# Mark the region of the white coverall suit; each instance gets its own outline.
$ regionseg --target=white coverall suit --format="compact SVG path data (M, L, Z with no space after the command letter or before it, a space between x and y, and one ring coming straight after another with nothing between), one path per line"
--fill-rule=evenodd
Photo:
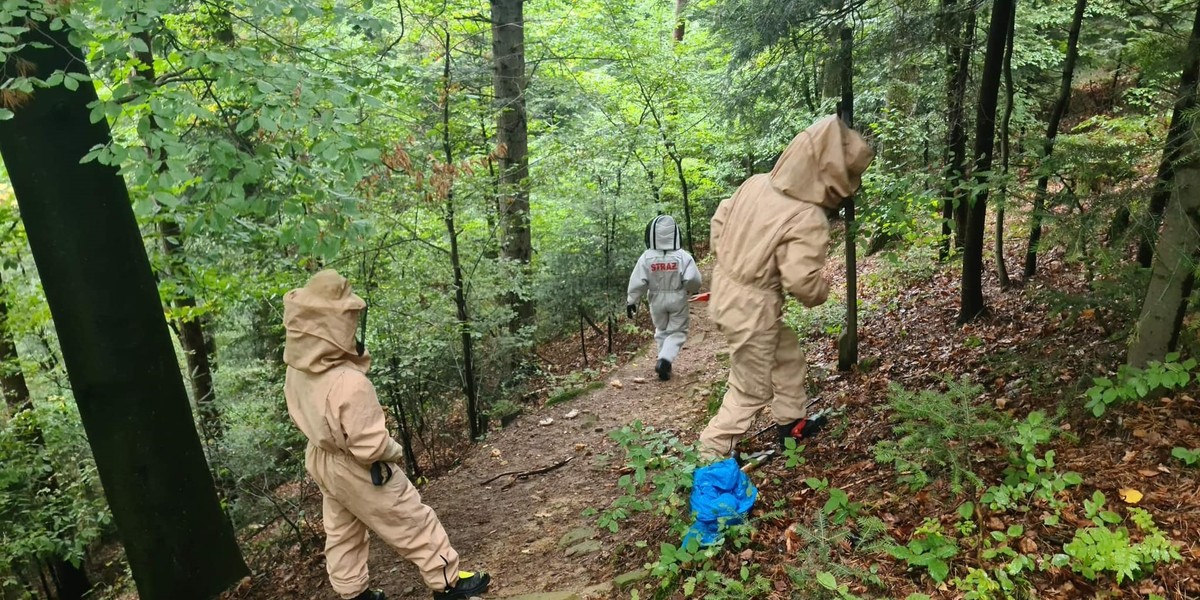
M673 217L663 215L652 220L646 230L646 249L641 256L631 274L627 292L627 305L637 305L643 294L647 294L658 350L658 358L673 363L686 340L689 322L689 295L698 292L702 283L702 277L692 256L685 250L681 249L681 236Z
M782 323L785 292L811 308L826 302L830 285L822 274L826 261L830 230L825 210L837 207L860 187L861 177L874 155L862 137L833 116L820 120L794 138L769 174L752 175L733 196L720 204L711 222L711 247L717 258L709 313L730 344L731 372L721 407L701 435L702 451L707 458L728 457L739 439L745 435L758 412L770 405L775 422L783 426L806 417L806 360L794 330Z
M284 296L284 322L287 334L284 356L287 365L285 393L289 414L308 439L305 466L323 494L322 514L326 533L325 556L331 586L343 598L353 598L368 588L368 528L420 569L425 585L436 592L455 585L459 577L459 559L434 511L424 503L400 466L391 467L395 475L381 487L373 484L369 469L374 462L399 463L403 458L402 448L388 433L383 412L374 389L366 376L371 357L356 353L355 330L365 302L351 291L348 281L334 271L328 270L316 274L304 287L290 291Z

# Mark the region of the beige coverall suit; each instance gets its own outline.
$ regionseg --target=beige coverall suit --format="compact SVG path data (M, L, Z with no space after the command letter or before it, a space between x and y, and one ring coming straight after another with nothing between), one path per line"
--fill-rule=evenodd
M784 425L806 416L806 360L794 330L782 323L785 292L811 308L826 301L830 286L822 273L827 257L830 227L824 210L833 209L860 187L861 177L874 155L862 137L833 116L820 120L794 138L769 174L752 175L731 198L721 202L711 222L711 246L717 260L712 291L711 316L730 344L731 372L721 407L701 435L702 450L707 458L728 457L739 440L745 435L758 412L770 405L775 422Z
M360 356L355 350L355 329L365 302L351 291L348 281L330 269L316 274L304 287L290 291L284 296L284 322L287 336L283 360L287 363L285 393L289 414L308 439L304 465L322 491L327 570L332 587L342 598L353 598L368 588L368 528L418 567L427 586L437 592L457 583L459 558L434 511L424 503L400 466L393 466L394 476L382 486L373 485L369 471L373 462L397 463L403 460L402 447L388 434L383 411L367 375L370 359L366 353Z

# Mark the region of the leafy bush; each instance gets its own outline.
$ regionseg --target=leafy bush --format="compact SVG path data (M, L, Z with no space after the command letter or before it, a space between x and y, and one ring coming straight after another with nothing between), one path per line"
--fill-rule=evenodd
M1056 430L1041 410L1029 414L1024 421L1016 424L1010 437L1012 445L1008 458L1009 466L1005 469L1003 483L987 488L980 500L992 510L1001 511L1017 509L1028 510L1024 502L1031 497L1046 503L1054 512L1047 519L1047 524L1056 524L1063 503L1058 497L1059 492L1082 483L1082 477L1076 472L1059 472L1055 470L1055 450L1050 450L1038 455L1039 445L1051 441Z
M893 410L892 420L897 423L893 430L898 439L880 442L874 447L877 462L894 464L901 480L915 490L926 486L933 475L946 472L950 473L951 487L956 493L962 491L964 481L981 488L983 481L971 470L971 460L974 454L973 444L1001 442L1009 430L1008 419L990 407L973 403L982 391L980 386L948 379L946 392L925 390L915 393L894 385L889 396L889 407Z
M87 549L110 529L111 517L74 403L61 397L52 397L32 410L22 411L0 425L0 519L5 524L0 540L0 597L12 590L20 597L23 586L20 570L34 562L61 559L77 565L84 559Z
M1144 369L1123 365L1119 368L1116 381L1106 377L1092 379L1095 384L1086 391L1086 407L1097 417L1102 416L1112 405L1143 400L1151 394L1161 390L1170 390L1182 388L1192 381L1192 372L1197 368L1197 361L1190 358L1181 362L1177 352L1167 355L1165 362L1150 361Z
M646 426L639 420L609 435L625 450L627 468L633 472L620 476L617 486L625 492L597 517L597 525L616 533L619 529L619 524L633 513L653 510L673 520L673 525L681 535L686 526L682 519L690 514L686 495L691 491L692 473L701 460L696 446L684 444L675 433Z
M1156 564L1166 562L1182 560L1178 547L1158 529L1149 513L1142 509L1130 507L1130 517L1143 535L1142 542L1132 543L1126 527L1111 529L1105 526L1089 527L1077 531L1072 541L1064 546L1065 555L1056 556L1056 562L1061 565L1069 564L1074 571L1090 580L1096 580L1102 573L1109 572L1115 575L1118 585L1127 579L1136 581L1151 572Z
M949 574L949 561L958 554L959 549L956 541L951 537L944 536L940 524L936 519L926 519L922 525L917 528L908 544L904 546L897 545L890 547L889 552L893 557L904 561L911 567L921 567L927 569L932 579L941 584Z

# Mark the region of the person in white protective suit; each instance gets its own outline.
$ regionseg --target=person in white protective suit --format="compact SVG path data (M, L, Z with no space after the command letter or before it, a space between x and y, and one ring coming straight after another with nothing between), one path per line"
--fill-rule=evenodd
M702 277L692 256L681 248L681 236L675 221L671 216L664 215L655 218L646 226L645 237L646 249L641 256L631 274L628 286L627 315L632 319L643 294L647 295L659 356L654 369L661 380L668 380L675 360L687 337L689 321L689 295L698 292L702 283Z
M371 358L354 334L366 304L335 270L317 272L304 287L286 293L284 307L286 380L284 389L289 415L308 440L305 456L306 469L316 482L323 495L322 516L326 533L325 554L328 576L334 591L346 600L384 600L384 592L368 588L369 529L417 566L435 600L467 599L485 592L491 579L487 574L459 571L459 558L435 512L422 502L418 492L396 464L403 460L403 448L390 436L376 392L366 376Z

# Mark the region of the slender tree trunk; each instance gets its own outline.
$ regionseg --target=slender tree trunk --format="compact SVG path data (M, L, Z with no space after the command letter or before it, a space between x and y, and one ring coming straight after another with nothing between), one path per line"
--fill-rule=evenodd
M501 200L501 215L503 234L501 249L502 258L513 261L527 268L532 258L530 222L527 120L525 99L526 79L525 73L523 0L491 0L495 98L498 106L497 129L498 144L504 149L499 156ZM533 324L535 315L532 301L515 292L510 292L507 299L515 315L509 327L514 332Z
M686 23L683 15L686 9L689 0L676 0L675 7L675 19L676 21L673 38L676 43L683 41L685 33L685 27Z
M99 475L142 600L198 600L211 598L248 573L229 521L221 509L196 431L155 283L126 188L115 167L79 160L93 148L113 141L106 121L91 122L89 105L98 100L92 83L83 83L73 92L62 86L38 89L28 102L14 110L15 117L0 123L0 153L8 170L57 331L70 380ZM45 76L58 70L87 76L84 57L63 30L30 30L21 37L27 43L14 55Z
M1189 130L1188 115L1197 105L1197 82L1200 77L1200 5L1198 5L1191 34L1186 52L1184 68L1181 74L1178 95L1173 109L1166 143L1151 196L1149 210L1149 223L1144 232L1138 249L1137 260L1144 269L1152 265L1154 243L1164 211L1172 192L1171 186L1175 171L1175 163L1180 160L1180 153Z
M857 289L857 227L855 219L855 200L853 195L845 200L846 303L846 324L838 340L839 357L838 368L843 371L851 370L858 362L858 312ZM845 24L840 31L841 58L840 62L841 98L839 105L840 115L848 127L853 128L854 101L853 90L853 30Z
M1009 20L1003 70L1006 98L1004 114L1001 121L1000 139L1002 163L1002 183L998 193L995 240L994 250L997 274L1001 290L1008 290L1011 286L1004 255L1005 208L1008 198L1008 179L1011 153L1010 140L1010 125L1014 107L1015 91L1012 73L1012 56L1014 48L1015 28L1015 1L1012 6L1013 12Z
M176 322L179 341L183 351L201 428L205 440L214 440L222 437L224 428L217 405L213 382L213 368L203 322L199 317L193 315L180 318ZM172 215L162 215L157 224L161 249L166 260L165 275L182 282L189 281L183 247L182 230ZM151 85L156 78L153 51L153 38L147 30L137 34L146 49L136 53L140 64L136 72L143 85ZM149 136L144 142L151 161L157 163L156 171L161 174L167 172L167 152L162 147L156 150ZM185 316L193 313L199 304L193 294L185 291L174 295L173 303ZM150 114L147 118L150 137L160 130L157 119Z
M669 155L675 165L680 185L684 213L685 231L685 237L689 252L694 255L695 253L692 232L692 223L690 206L689 187L686 176L683 170L683 158L678 152L673 143L667 141L669 151Z
M1048 160L1052 154L1060 123L1069 106L1073 77L1078 55L1078 42L1087 0L1077 0L1068 39L1067 52L1058 96L1049 119L1042 155L1042 161ZM1038 178L1031 218L1031 226L1023 273L1026 278L1034 276L1037 270L1038 247L1042 234L1042 222L1050 174L1045 172Z
M962 189L966 158L966 91L969 79L970 62L973 51L975 24L975 8L969 7L965 24L958 12L956 0L944 0L942 6L945 13L945 32L947 43L946 59L947 71L947 132L945 189L943 193L943 239L941 253L942 258L949 256L949 246L952 233L957 247L961 248L964 242L965 206Z
M469 432L472 440L478 439L485 431L485 420L479 402L472 333L472 323L465 291L465 280L462 267L456 221L455 195L452 182L446 191L443 217L450 245L450 256L455 293L456 318L459 330L463 356L463 390L466 397ZM442 136L444 159L447 167L455 164L450 129L451 57L451 40L449 30L445 34L445 50L443 64L442 123Z
M977 191L970 202L970 208L962 274L960 324L972 321L986 311L982 290L983 254L988 187L996 129L996 114L1004 53L1008 37L1009 21L1013 18L1014 0L995 0L993 4L985 54L976 119L976 137L973 155L978 157L973 169L974 187Z

